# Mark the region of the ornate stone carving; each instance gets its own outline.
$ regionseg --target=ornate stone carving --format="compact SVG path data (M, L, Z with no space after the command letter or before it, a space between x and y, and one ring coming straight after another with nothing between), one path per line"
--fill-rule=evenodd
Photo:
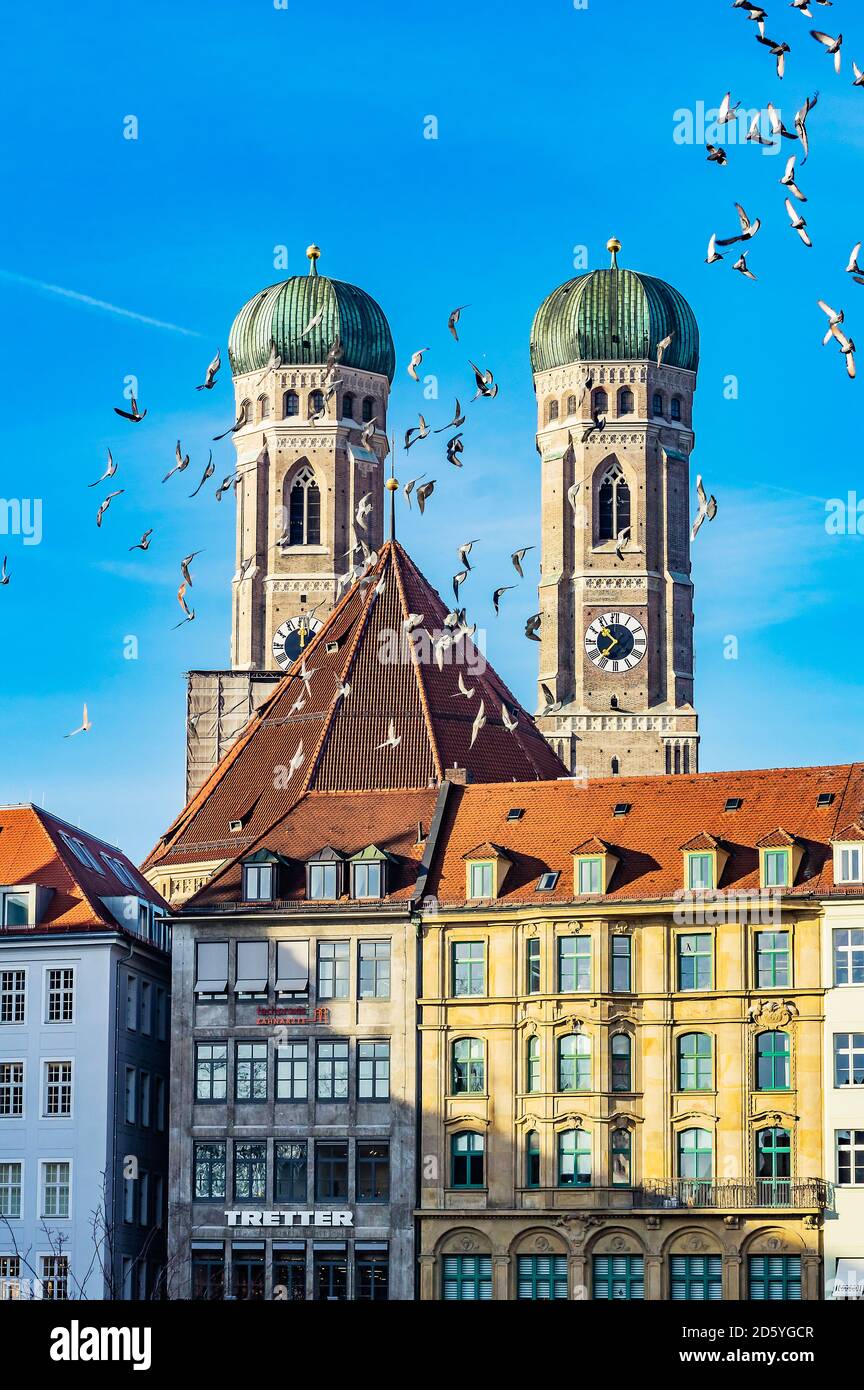
M759 1028L765 1028L769 1030L785 1028L798 1017L798 1009L792 1001L784 1000L771 999L755 1001L747 1007L747 1017L750 1023Z

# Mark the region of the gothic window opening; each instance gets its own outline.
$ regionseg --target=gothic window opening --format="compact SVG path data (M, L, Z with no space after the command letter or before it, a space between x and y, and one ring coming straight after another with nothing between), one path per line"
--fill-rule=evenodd
M309 396L308 409L308 416L310 417L321 412L324 407L324 400L323 393L317 389L311 392Z
M552 422L557 420L559 415L559 404L557 400L553 400L548 403L547 410L547 422Z
M259 413L259 420L264 420L269 418L270 410L270 404L268 396L261 396L258 401Z
M576 415L578 406L576 395L570 395L567 399L567 416L571 417Z
M629 388L625 388L620 391L619 396L618 414L621 416L633 414L635 404L633 392Z
M289 506L289 542L290 546L315 545L320 544L320 491L313 472L308 466L304 466L296 477L291 488Z
M342 418L354 419L355 399L353 393L346 393L343 397L342 414Z
M615 540L620 533L631 525L631 510L630 491L621 465L616 461L607 470L602 479L598 495L598 541Z
M662 393L656 392L653 394L652 407L652 413L654 417L662 417L664 413Z
M604 389L600 388L594 391L592 399L593 411L594 415L601 415L608 412L608 394Z
M670 412L672 420L680 422L682 418L681 399L676 397L671 400L671 408Z
M284 392L283 399L283 418L287 418L299 415L299 399L297 393L292 390Z
M362 402L362 419L363 423L368 423L373 419L374 407L374 398L366 396Z

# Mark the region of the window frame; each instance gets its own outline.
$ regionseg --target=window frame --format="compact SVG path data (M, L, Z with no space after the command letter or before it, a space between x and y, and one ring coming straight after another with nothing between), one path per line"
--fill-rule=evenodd
M43 996L42 1023L47 1026L74 1026L77 1022L77 968L74 963L69 965L46 964L43 968ZM52 993L58 994L62 1005L65 996L71 997L71 1010L68 1017L62 1016L65 1010L61 1009L61 1016L54 1019L50 1018L51 999ZM52 975L64 975L71 974L71 983L67 985L64 980L55 990L50 983Z
M486 1190L486 1140L484 1134L474 1130L463 1129L453 1132L450 1136L450 1160L449 1187L454 1190ZM464 1166L465 1181L457 1181L457 1164L461 1172ZM461 1139L466 1141L464 1148L460 1150L458 1146ZM474 1180L479 1166L480 1180Z
M40 1220L63 1221L72 1220L73 1163L71 1158L39 1159L38 1180L38 1209L37 1214ZM49 1190L53 1190L58 1199L58 1205L62 1205L62 1197L65 1192L65 1211L49 1211L47 1199ZM46 1172L48 1168L66 1169L66 1182L59 1179L49 1185Z
M477 998L486 996L487 941L474 938L450 941L451 998ZM471 989L459 989L460 970L467 973L468 982L472 985ZM457 961L457 952L466 948L469 953L464 961ZM478 970L480 981L480 989L473 988Z

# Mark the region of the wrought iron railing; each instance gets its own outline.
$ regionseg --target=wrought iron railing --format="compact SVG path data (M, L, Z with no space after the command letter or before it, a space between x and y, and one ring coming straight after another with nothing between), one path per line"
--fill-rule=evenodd
M636 1194L634 1204L654 1208L674 1209L679 1208L747 1209L766 1208L808 1208L827 1209L831 1204L831 1185L822 1179L810 1178L776 1179L767 1178L751 1180L727 1179L699 1180L695 1179L649 1180L643 1183Z

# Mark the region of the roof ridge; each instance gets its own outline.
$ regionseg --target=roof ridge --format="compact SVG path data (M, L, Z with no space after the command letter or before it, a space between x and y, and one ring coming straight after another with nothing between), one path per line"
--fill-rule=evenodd
M415 643L409 641L408 645L427 733L430 743L437 775L440 781L444 778L443 762L429 703L428 696ZM402 608L406 619L410 613L403 578L396 557L403 557L410 563L410 558L395 539L386 543L393 556L393 568ZM412 568L429 589L432 588L412 563Z

